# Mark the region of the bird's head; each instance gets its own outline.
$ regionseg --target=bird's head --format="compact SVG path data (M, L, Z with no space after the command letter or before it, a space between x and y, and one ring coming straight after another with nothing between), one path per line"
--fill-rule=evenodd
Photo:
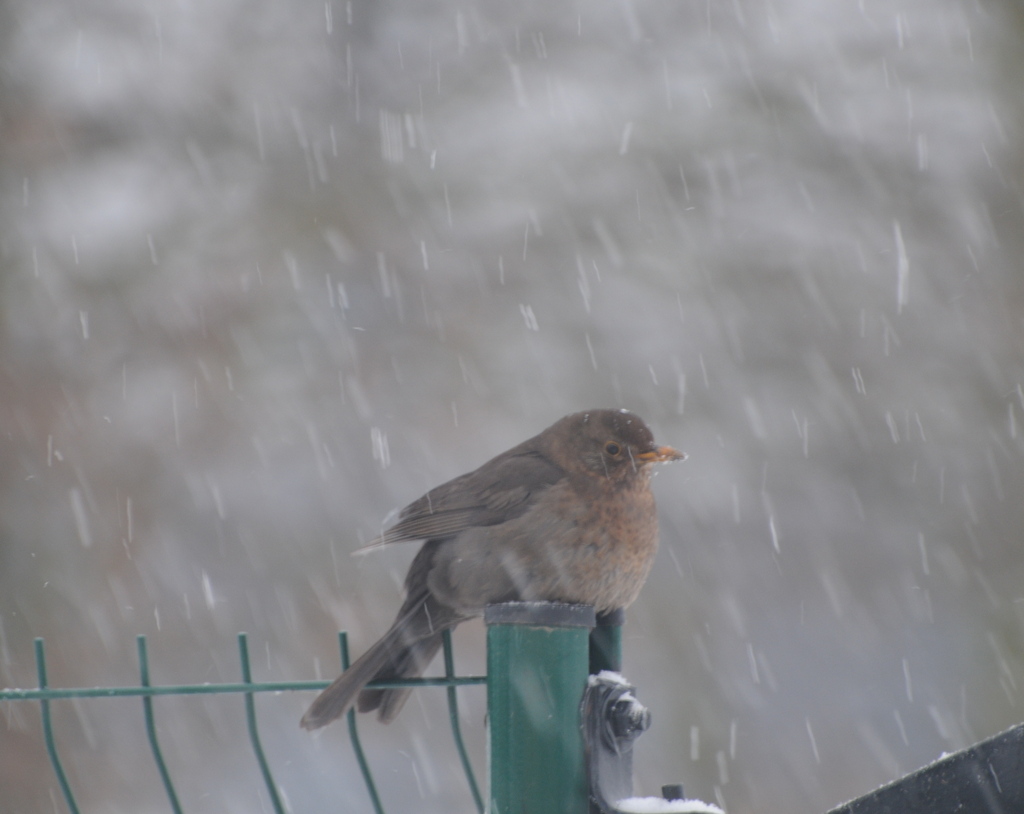
M560 464L571 470L581 471L615 480L626 480L640 475L647 476L651 464L681 460L687 455L669 446L658 446L649 427L638 415L626 410L601 409L581 412L567 416L558 423L565 428L554 434L556 440L556 454Z

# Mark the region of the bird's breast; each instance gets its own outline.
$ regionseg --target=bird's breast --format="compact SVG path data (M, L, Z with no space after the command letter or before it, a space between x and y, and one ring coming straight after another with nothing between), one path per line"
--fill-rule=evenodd
M639 483L602 490L585 496L585 500L567 499L562 503L561 514L566 521L548 541L536 540L541 555L557 578L556 584L549 587L552 599L590 604L600 611L627 607L636 599L649 573L658 546L658 527L654 499L645 478Z

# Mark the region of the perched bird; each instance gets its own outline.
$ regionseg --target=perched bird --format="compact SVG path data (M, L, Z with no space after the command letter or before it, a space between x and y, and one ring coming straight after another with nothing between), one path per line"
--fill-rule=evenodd
M555 601L593 605L598 612L626 608L638 597L657 550L658 526L650 480L652 464L683 459L685 455L668 446L657 446L645 421L627 410L592 410L566 416L536 436L491 459L476 470L438 486L402 510L396 523L365 548L403 541L426 540L411 565L405 581L406 599L389 631L317 697L300 722L305 729L318 729L347 712L355 701L361 713L377 709L382 723L395 719L411 689L364 689L370 681L420 676L442 644L442 632L482 613L487 604L511 601Z

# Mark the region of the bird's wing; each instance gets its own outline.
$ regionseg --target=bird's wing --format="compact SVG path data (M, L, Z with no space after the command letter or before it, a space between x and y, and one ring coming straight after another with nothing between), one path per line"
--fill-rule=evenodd
M402 510L397 523L354 554L360 554L390 543L452 536L470 527L495 525L519 516L536 500L539 494L564 477L565 472L537 450L515 448L489 461L478 469L440 485Z

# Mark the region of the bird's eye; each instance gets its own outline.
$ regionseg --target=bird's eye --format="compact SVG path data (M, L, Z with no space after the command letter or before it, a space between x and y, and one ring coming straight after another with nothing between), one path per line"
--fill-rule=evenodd
M621 452L621 448L617 443L613 442L607 442L604 448L607 454L611 456L617 456Z

